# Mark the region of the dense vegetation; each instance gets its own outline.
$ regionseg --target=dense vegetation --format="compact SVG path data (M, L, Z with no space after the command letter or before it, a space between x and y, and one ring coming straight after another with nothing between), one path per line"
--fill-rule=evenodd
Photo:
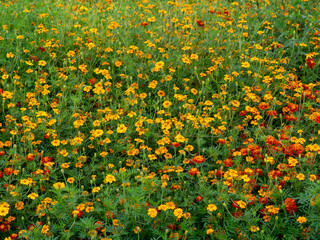
M187 239L320 239L320 182L319 178L320 130L319 60L320 36L320 3L315 0L210 0L178 0L174 1L146 0L135 1L127 0L46 0L40 1L16 0L0 2L0 239Z

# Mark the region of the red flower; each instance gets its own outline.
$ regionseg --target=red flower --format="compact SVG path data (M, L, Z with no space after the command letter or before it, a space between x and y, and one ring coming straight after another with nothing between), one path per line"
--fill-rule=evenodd
M92 85L96 82L96 79L94 78L92 78L87 81Z
M224 172L220 169L218 169L216 173L216 175L222 177L220 176L224 175Z
M41 160L41 164L44 164L52 161L52 158L50 157L43 157Z
M276 116L277 114L278 113L274 110L270 110L272 111L268 111L265 113L269 116Z
M231 214L236 218L238 218L242 216L243 214L243 212L239 209L238 209L233 213Z
M260 197L259 200L259 202L263 204L267 204L268 202L268 197Z
M201 196L197 196L196 201L197 202L199 202L203 200L203 197Z
M218 143L223 145L226 144L226 140L224 139L219 138L217 141Z
M290 198L286 198L284 202L286 209L289 214L293 214L293 213L297 212L297 205L296 207L295 199Z
M34 155L33 154L29 154L26 156L26 160L30 161L34 160Z
M306 61L306 63L309 69L311 69L315 66L315 62L312 58L308 58Z
M240 209L240 207L237 202L238 201L233 201L232 206L233 207L237 209Z
M145 27L146 26L150 25L147 23L149 22L141 22L140 25Z
M243 110L242 111L241 110L239 114L240 116L244 116L248 113L244 110Z
M176 148L180 146L180 143L176 142L172 142L170 145L175 147Z
M261 110L268 109L269 108L269 104L265 102L261 102L259 105L259 109Z
M4 178L3 177L3 173L4 172L0 171L0 179Z
M4 171L7 176L11 175L14 171L13 169L9 167L10 168L4 168Z
M72 212L72 216L75 217L79 218L83 215L83 211L77 209Z
M1 224L0 227L0 232L4 232L8 230L6 225L5 224Z
M196 20L198 26L203 27L204 26L204 22L203 22L200 20Z
M39 48L38 48L41 52L45 52L46 51L45 48L39 46Z
M177 227L173 224L170 224L167 226L170 230L173 230Z
M192 158L193 163L194 162L199 164L205 161L204 157L201 155L199 155Z
M49 139L50 137L51 136L47 133L45 133L43 137L45 139Z
M223 163L226 167L230 167L234 164L233 163L232 159L226 159Z
M191 168L188 172L191 176L195 175L196 173L196 175L200 173L200 171L196 168Z
M38 62L39 58L36 56L30 56L30 60L36 62Z
M19 235L16 233L14 233L10 235L10 238L13 239L18 239Z

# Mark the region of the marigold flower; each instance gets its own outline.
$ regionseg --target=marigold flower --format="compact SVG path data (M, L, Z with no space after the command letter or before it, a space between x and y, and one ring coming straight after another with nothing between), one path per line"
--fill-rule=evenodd
M179 133L176 137L175 135L175 138L178 143L182 143L185 142L186 138L180 134Z
M125 133L127 131L127 127L123 124L120 124L117 129L117 132L120 133Z
M176 208L173 213L174 213L174 215L178 218L184 217L183 216L183 210L180 208Z
M92 191L92 193L96 193L100 191L101 188L99 187L94 187Z
M50 143L54 146L59 146L60 144L60 140L54 140Z
M72 212L72 216L75 217L80 218L83 214L84 213L80 210L77 209Z
M41 59L38 63L39 66L44 66L48 63L46 61L42 60Z
M307 218L303 217L304 216L299 216L297 220L297 222L299 222L301 224L307 222Z
M191 176L196 175L197 175L201 172L196 168L191 168L188 172Z
M61 182L56 182L58 183L53 184L53 187L57 189L60 189L65 188L65 183Z
M7 203L5 202L1 204L0 207L0 216L5 216L9 213L9 209L10 205Z
M207 228L206 234L210 234L214 232L215 231L211 228L209 228L208 230Z
M218 210L217 209L217 206L214 204L210 204L207 206L207 210L211 212L214 211Z
M156 217L158 212L157 211L155 208L149 208L148 211L148 215L153 218L155 218Z
M29 198L33 200L39 196L38 194L33 192L34 193L29 194L28 197Z
M116 181L116 178L112 175L108 174L104 180L104 183L112 183Z
M298 180L303 181L305 179L305 175L301 173L299 173L296 177Z
M205 161L204 157L201 155L196 155L198 156L194 156L192 159L192 161L199 164Z
M164 204L162 204L158 206L158 210L161 210L166 211L168 208L168 206Z
M256 232L260 230L260 228L256 226L251 226L250 229L251 232Z
M164 100L163 105L164 108L168 108L173 104L169 101L165 101Z
M289 214L294 214L292 213L297 212L297 207L295 201L295 199L290 198L286 198L284 202L286 209Z
M248 62L245 62L241 63L241 66L245 68L249 68L250 67L250 63Z

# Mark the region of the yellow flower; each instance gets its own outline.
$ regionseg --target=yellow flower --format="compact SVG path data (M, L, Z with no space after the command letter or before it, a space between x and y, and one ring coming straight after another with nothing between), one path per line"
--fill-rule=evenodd
M156 18L155 17L152 17L147 19L149 22L155 22L156 20Z
M168 208L169 209L173 209L171 210L175 209L175 204L172 202L168 202L165 204Z
M183 216L183 210L180 208L176 208L173 213L174 213L174 215L178 218L184 217Z
M312 174L310 174L309 179L309 180L313 182L317 179L316 175Z
M210 233L214 232L212 228L208 228L210 229L207 229L206 233L208 234L212 234Z
M301 173L299 173L296 177L298 180L303 181L305 179L305 175Z
M101 188L100 187L96 187L94 188L93 188L92 192L95 193L99 192Z
M164 108L168 108L173 104L169 101L165 101L164 100L163 105Z
M67 163L63 163L62 165L61 163L61 168L64 169L65 169L69 168L69 164Z
M246 208L246 203L244 201L240 200L238 201L237 202L238 206L240 206L240 208L243 208L241 209Z
M155 64L155 67L159 69L163 68L164 64L164 62L162 61L158 62Z
M301 224L307 222L307 218L303 217L304 216L299 216L297 220L297 222L299 222Z
M117 132L120 133L125 133L127 129L127 128L124 124L120 124L117 129Z
M33 200L39 196L39 195L33 192L34 193L29 194L28 197L29 198Z
M47 224L43 225L43 226L41 230L41 233L45 235L47 234L49 230L49 226Z
M5 216L9 213L9 209L10 205L9 204L5 202L6 203L2 203L0 206L0 216Z
M104 131L100 129L95 129L97 130L92 130L91 133L94 138L95 138L99 137L103 135Z
M54 146L59 146L60 144L60 140L54 140L50 143Z
M65 187L65 183L61 182L56 182L58 183L53 184L53 187L57 189L61 189Z
M160 204L162 205L159 205L158 209L161 210L166 211L168 208L168 206L164 204Z
M151 218L155 218L157 215L157 210L154 208L149 208L148 210L148 214Z
M185 142L186 138L185 140L185 136L184 138L181 134L178 134L175 138L177 142L181 142L181 143Z
M217 206L214 204L210 204L207 206L207 210L211 212L214 211L218 210L217 209Z
M104 183L111 183L116 181L116 178L112 175L108 174L104 180Z
M11 52L10 52L6 54L6 57L9 58L13 58L14 56L15 55Z
M47 64L46 61L42 60L41 59L38 63L39 66L45 66Z
M116 61L115 64L116 67L120 67L122 65L122 61Z
M256 226L251 226L250 229L251 232L256 232L260 230L260 228Z
M245 62L241 63L241 66L245 68L249 68L250 67L250 63L248 62Z
M75 52L73 51L69 51L67 54L68 57L73 57L75 54Z

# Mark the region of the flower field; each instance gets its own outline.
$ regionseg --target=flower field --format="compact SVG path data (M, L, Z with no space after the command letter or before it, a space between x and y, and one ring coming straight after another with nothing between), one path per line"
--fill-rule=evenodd
M76 240L95 239L111 240L134 239L220 239L290 239L320 239L320 40L320 3L316 0L175 0L171 1L151 0L46 0L40 1L18 0L0 2L0 240L25 239L35 240L64 239Z

